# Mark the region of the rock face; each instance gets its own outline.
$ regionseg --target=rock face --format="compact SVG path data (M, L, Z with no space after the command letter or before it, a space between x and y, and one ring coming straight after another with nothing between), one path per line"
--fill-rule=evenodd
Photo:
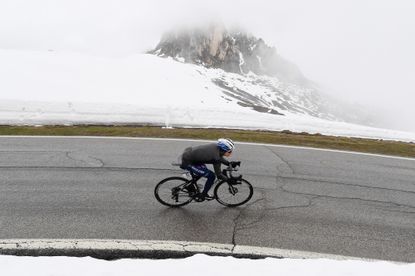
M342 121L367 124L371 120L365 113L353 106L349 106L334 99L329 98L321 92L319 87L303 75L296 65L286 60L278 54L276 49L267 45L263 39L254 37L241 30L228 31L222 24L214 24L203 28L185 29L165 33L156 48L148 53L164 57L171 57L182 62L197 64L209 68L221 68L226 72L215 72L216 77L208 77L223 93L222 99L229 102L235 101L239 105L260 112L283 116L289 113L307 115L327 120ZM228 74L228 72L237 73L241 75ZM256 74L247 74L251 72Z
M305 78L297 66L278 55L276 49L267 45L261 38L257 38L242 31L228 31L222 24L213 24L205 28L194 29L175 31L165 33L156 48L148 53L163 56L169 56L174 58L183 60L188 63L199 64L211 68L220 68L226 71L242 74L246 74L250 71L258 75L265 75L275 77L285 82L303 86L311 86L312 82Z

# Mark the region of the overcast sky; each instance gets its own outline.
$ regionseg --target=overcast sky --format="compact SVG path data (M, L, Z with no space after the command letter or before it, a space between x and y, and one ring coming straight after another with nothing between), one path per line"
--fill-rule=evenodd
M228 26L241 26L256 36L261 37L271 46L275 46L281 55L297 64L307 77L325 87L328 93L362 104L381 108L385 111L378 116L391 116L391 123L402 129L415 131L415 123L411 122L415 115L415 79L415 1L406 0L271 0L212 0L208 1L192 0L48 0L0 0L0 48L11 49L48 50L68 50L100 55L123 56L147 50L155 46L163 32L178 25L190 26L213 20L220 20Z

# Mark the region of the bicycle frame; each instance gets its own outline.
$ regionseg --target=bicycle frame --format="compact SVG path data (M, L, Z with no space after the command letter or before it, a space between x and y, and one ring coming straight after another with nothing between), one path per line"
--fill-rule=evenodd
M196 175L191 171L187 171L185 172L190 173L191 177L192 177L187 183L182 186L185 187L186 187L193 184L198 193L200 193L201 192L197 183L203 176L197 175ZM228 165L222 172L229 178L235 178L241 179L242 177L242 175L238 175L236 178L232 173L238 171L238 169L239 165L233 168L231 165ZM215 185L221 181L220 179L217 179L214 184L216 184ZM234 189L231 184L228 183L228 184L232 190L233 191ZM231 193L234 194L234 192Z
M198 175L190 171L186 171L192 177L179 177L175 176L166 178L161 181L156 185L154 193L157 200L164 205L171 207L179 207L188 204L193 200L200 202L204 201L204 196L200 197L200 185L197 183L203 176ZM221 204L228 207L236 207L246 203L246 202L250 200L253 194L253 187L248 181L242 178L242 175L234 175L240 166L240 161L231 164L222 170L222 173L228 177L230 181L225 181L221 179L217 179L213 193L214 197L209 199L215 199ZM180 192L185 192L189 199L179 200ZM175 186L169 186L169 183L174 183L170 181L182 182ZM231 198L227 195L236 196ZM190 190L189 187L195 188Z

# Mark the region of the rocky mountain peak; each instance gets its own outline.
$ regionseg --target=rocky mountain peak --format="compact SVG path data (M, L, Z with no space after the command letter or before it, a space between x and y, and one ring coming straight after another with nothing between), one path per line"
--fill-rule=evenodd
M226 71L242 74L252 72L258 75L264 75L276 77L283 81L299 85L306 86L312 85L310 81L306 79L297 66L278 55L276 48L268 46L263 39L254 36L242 30L233 30L229 31L223 24L211 24L207 26L190 29L183 29L171 31L164 34L159 43L154 50L149 51L149 53L164 57L171 57L188 63L199 64L211 68L220 68Z

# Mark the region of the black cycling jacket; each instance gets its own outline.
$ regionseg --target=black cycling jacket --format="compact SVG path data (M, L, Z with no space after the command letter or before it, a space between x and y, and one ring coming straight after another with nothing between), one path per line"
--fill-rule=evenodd
M185 149L182 155L182 163L180 167L185 170L189 165L213 164L214 169L216 176L220 179L226 180L227 179L226 175L222 174L221 169L221 164L225 164L225 165L229 166L230 162L223 157L224 152L220 150L216 143L210 143L212 144L200 145L202 146L189 147Z

